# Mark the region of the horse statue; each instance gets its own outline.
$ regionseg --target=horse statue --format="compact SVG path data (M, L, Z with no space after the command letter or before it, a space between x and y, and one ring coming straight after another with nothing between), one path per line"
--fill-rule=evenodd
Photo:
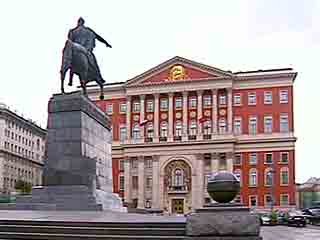
M104 81L102 79L100 75L95 67L92 63L89 58L91 53L86 48L79 44L68 39L65 44L63 51L62 63L60 71L61 87L61 91L64 95L65 91L64 90L64 85L65 75L69 69L69 81L68 85L72 87L73 81L73 75L76 74L79 78L81 87L84 95L88 95L87 94L86 84L89 82L94 81L99 85L100 89L100 99L102 100L104 99L103 86Z

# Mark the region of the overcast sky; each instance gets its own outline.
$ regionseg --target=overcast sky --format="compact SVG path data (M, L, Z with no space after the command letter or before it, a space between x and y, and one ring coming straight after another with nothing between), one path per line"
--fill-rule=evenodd
M294 86L294 101L295 133L298 138L296 145L296 181L301 182L312 176L320 177L320 158L318 152L320 148L319 108L320 98L319 90L320 84L318 73L320 62L320 1L281 0L197 1L148 0L142 1L92 1L57 1L31 0L11 1L0 0L0 76L1 80L0 93L0 101L23 113L26 118L32 118L45 127L47 115L47 101L52 94L60 91L59 74L61 52L69 30L74 27L79 16L84 17L87 25L103 37L113 46L112 50L98 43L95 52L104 78L108 82L125 81L176 55L198 61L225 70L238 71L285 67L292 67L299 73Z

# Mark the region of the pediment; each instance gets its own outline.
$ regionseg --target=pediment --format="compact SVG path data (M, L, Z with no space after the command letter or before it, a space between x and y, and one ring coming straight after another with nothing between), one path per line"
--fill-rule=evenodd
M228 77L232 76L232 72L225 71L200 63L177 56L169 60L164 62L153 68L127 81L126 85L131 86L144 85L165 83L169 81L175 81L188 80L193 81L204 79L224 77Z

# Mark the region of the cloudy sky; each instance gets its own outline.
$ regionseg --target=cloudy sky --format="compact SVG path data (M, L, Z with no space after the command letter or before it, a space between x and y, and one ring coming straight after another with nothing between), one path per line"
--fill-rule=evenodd
M86 18L86 24L107 40L114 47L110 49L99 43L95 50L103 76L108 82L125 81L172 57L177 55L227 70L237 71L284 67L292 67L299 73L295 83L294 101L295 131L298 140L296 145L297 181L301 182L312 176L320 176L320 159L317 151L320 146L319 110L320 96L319 92L320 82L317 72L320 64L320 1L281 0L197 1L148 0L142 1L117 0L111 1L72 1L0 0L0 68L1 72L0 101L23 113L26 118L31 118L45 126L47 101L52 94L60 91L59 70L62 50L69 29L74 27L79 16Z

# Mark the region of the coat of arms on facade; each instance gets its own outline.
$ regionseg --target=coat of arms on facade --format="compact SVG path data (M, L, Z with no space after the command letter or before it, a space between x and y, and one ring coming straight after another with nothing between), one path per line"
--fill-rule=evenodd
M186 69L181 65L176 65L172 67L169 73L169 75L168 79L171 80L182 80L187 78Z

